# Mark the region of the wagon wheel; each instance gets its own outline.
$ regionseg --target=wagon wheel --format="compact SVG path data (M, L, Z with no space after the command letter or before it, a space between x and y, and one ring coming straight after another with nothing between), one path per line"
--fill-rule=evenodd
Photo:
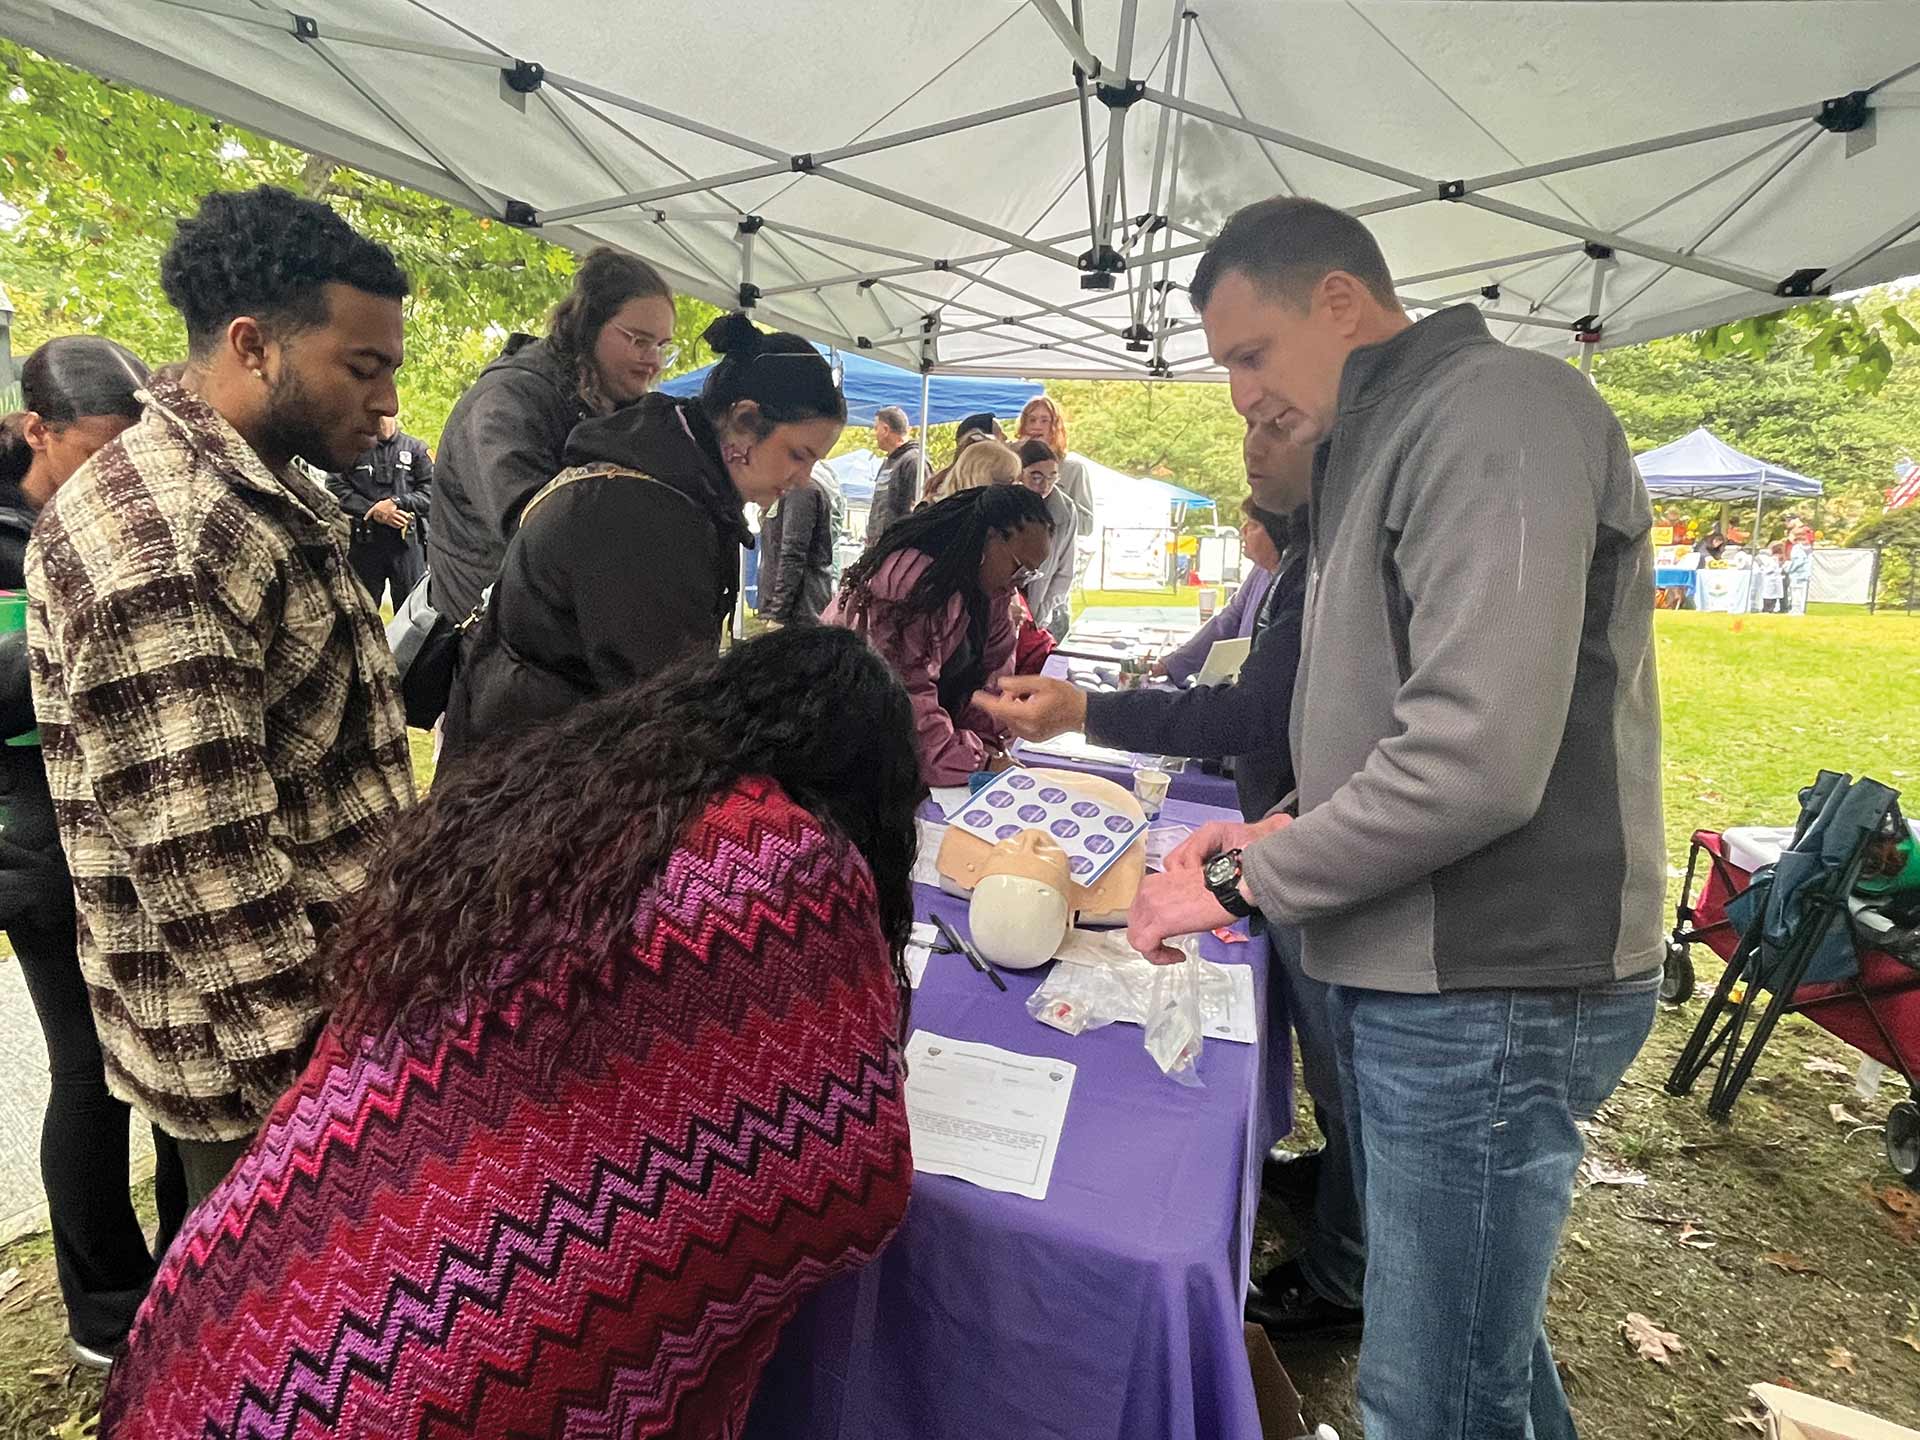
M1889 1114L1885 1131L1885 1149L1891 1164L1910 1186L1920 1189L1920 1104L1913 1099L1896 1103Z
M1690 947L1684 942L1669 937L1667 943L1659 994L1660 999L1668 1004L1680 1005L1692 998L1695 984L1695 972L1690 956Z

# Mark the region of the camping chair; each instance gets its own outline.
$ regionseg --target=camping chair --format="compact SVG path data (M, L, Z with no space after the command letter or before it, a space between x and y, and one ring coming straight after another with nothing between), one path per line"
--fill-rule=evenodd
M1717 987L1665 1084L1670 1095L1686 1095L1718 1054L1719 1068L1707 1108L1713 1118L1727 1120L1768 1039L1804 984L1828 985L1859 977L1860 965L1847 908L1869 846L1896 813L1897 792L1875 781L1823 770L1801 797L1801 812L1791 841L1774 865L1755 873L1752 884L1729 904L1728 913L1741 933ZM1741 1042L1763 991L1770 997L1743 1048Z

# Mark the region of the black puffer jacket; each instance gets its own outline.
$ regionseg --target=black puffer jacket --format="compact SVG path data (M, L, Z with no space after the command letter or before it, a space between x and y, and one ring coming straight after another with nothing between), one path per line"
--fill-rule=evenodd
M518 332L509 338L504 353L488 366L455 404L444 427L434 472L432 521L428 538L430 597L437 610L456 619L467 616L498 575L507 546L530 499L562 470L566 443L575 426L591 416L580 396L578 379L543 341Z
M693 403L655 394L615 415L581 424L566 447L566 470L534 497L508 549L486 616L472 633L447 711L445 757L517 731L641 680L688 654L715 650L738 591L740 548L752 544L739 495L724 468L711 430Z
M54 811L39 747L0 745L0 915L0 929L31 913L44 918L71 910L71 883L57 833ZM35 726L25 631L0 632L0 741L31 731ZM0 485L0 590L24 591L24 554L36 515L16 486Z

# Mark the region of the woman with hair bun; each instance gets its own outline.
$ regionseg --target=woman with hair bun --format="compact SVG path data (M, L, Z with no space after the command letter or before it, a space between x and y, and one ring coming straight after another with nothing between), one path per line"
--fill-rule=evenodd
M447 756L511 733L645 678L686 655L715 650L737 594L740 548L752 544L742 509L748 501L765 508L808 480L813 466L831 450L845 423L845 403L832 369L811 343L794 334L760 332L743 313L714 320L703 338L720 356L697 399L650 394L634 407L580 424L566 444L565 469L526 503L484 618L471 641L447 710Z
M68 1316L71 1353L82 1365L104 1370L123 1340L154 1272L154 1262L127 1189L129 1106L109 1094L94 1018L78 955L73 885L57 833L53 803L38 746L0 746L0 914L46 1040L51 1080L40 1157L58 1276ZM25 361L20 374L24 410L0 418L0 590L23 591L27 542L41 511L91 457L136 423L143 407L138 394L149 382L148 368L130 351L106 338L81 335L50 339ZM0 631L0 740L35 729L25 630ZM155 1128L160 1254L185 1216L184 1178L170 1140Z

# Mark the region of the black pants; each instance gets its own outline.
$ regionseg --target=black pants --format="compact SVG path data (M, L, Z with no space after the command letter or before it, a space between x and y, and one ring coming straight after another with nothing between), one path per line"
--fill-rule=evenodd
M400 544L380 539L352 544L348 559L351 567L378 607L382 602L383 587L392 587L391 603L396 610L425 574L425 564L421 549L411 542Z
M177 1147L184 1173L186 1206L188 1212L195 1208L227 1177L232 1168L252 1144L252 1136L234 1140L208 1141L174 1138L172 1143Z
M156 1248L150 1252L129 1195L129 1106L108 1094L95 1023L78 963L73 912L65 911L18 921L6 928L46 1039L52 1085L42 1130L41 1167L50 1213L57 1272L74 1339L94 1349L109 1348L124 1338L154 1275L156 1254L163 1254L187 1212L185 1176L174 1141L156 1128L153 1133L157 1162L155 1186L160 1222Z

